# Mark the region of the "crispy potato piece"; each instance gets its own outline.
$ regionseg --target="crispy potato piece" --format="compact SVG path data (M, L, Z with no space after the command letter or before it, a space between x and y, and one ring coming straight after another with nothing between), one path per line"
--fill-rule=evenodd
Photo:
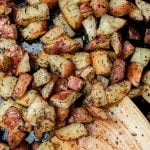
M8 50L9 49L14 45L16 45L16 41L14 39L10 39L0 38L0 49L4 50Z
M131 89L131 83L128 81L124 80L124 81L114 84L110 86L108 86L108 88L106 90L106 95L108 103L109 104L111 104L117 102L122 99L128 94Z
M110 80L111 84L112 84L122 81L124 79L125 71L125 61L124 61L121 59L117 58L114 63L113 66L111 73Z
M143 87L142 94L143 98L149 103L150 103L150 85L146 85L146 83Z
M9 133L8 138L8 142L10 147L13 148L17 147L23 140L25 137L25 133L20 131L16 131L16 132Z
M45 47L45 51L47 54L51 54L64 53L72 53L77 51L82 47L79 42L75 40L70 38L66 35L63 35L58 38L48 43Z
M9 98L13 96L13 92L17 82L17 78L13 76L5 76L2 81L1 85L0 86L0 96L4 98L5 99Z
M10 69L11 65L11 61L9 57L3 54L0 54L0 71L6 72Z
M10 149L9 146L3 143L0 143L0 149L3 150L9 150Z
M103 86L105 90L107 88L109 83L109 79L108 79L105 77L101 75L97 75L97 78L96 78L99 83L100 81Z
M109 74L111 72L112 64L108 56L108 55L107 51L94 51L96 52L92 52L91 55L92 60L93 68L96 74Z
M146 29L145 33L144 42L144 43L149 44L150 44L150 29Z
M38 71L33 74L34 82L36 87L38 87L44 85L50 81L50 75L47 70L46 70L42 68L41 67Z
M38 22L33 22L29 24L26 28L23 29L21 35L22 33L22 37L26 40L33 40L41 36L45 33L46 33L47 29L47 22L45 21L36 21Z
M138 87L140 83L142 75L143 69L143 65L137 62L133 62L129 65L127 75L129 81L136 87Z
M122 35L120 33L116 32L112 34L114 35L111 36L111 44L113 48L114 52L115 50L116 55L120 55L122 51Z
M54 27L48 31L45 35L43 35L40 39L43 44L50 44L48 43L58 38L65 33L64 30L59 27L56 26Z
M53 105L57 107L66 109L70 107L81 95L81 93L70 90L65 90L67 91L64 91L57 93L50 98L50 103L51 101Z
M80 91L83 85L83 83L82 79L79 78L74 76L70 76L68 79L68 87L73 90L78 91Z
M69 121L69 123L79 122L82 123L89 123L93 121L92 117L91 116L86 110L86 109L82 107L78 107L78 108L73 109L72 113L71 111L71 116L68 121Z
M88 51L92 51L98 49L102 49L100 48L105 49L109 49L110 47L110 43L111 39L110 41L110 36L100 36L95 39L91 41L86 45L85 50Z
M13 94L15 98L22 98L26 92L26 91L28 87L31 82L32 78L32 76L26 73L25 73L21 75L20 75L18 79L17 83L14 90L14 94Z
M144 84L150 85L150 70L149 70L145 72L143 76L142 81Z
M132 99L133 98L137 98L135 97L141 96L142 92L142 88L140 87L136 88L130 89L132 90L128 93L128 97Z
M49 18L49 9L47 5L48 4L43 3L41 4L39 4L35 6L29 6L22 8L20 8L16 9L15 16L16 25L17 24L22 26L26 26L32 22L37 21L41 21L50 19Z
M128 31L129 39L134 40L140 40L141 38L140 34L139 33L135 28L131 27L130 26Z
M67 150L77 150L78 148L76 141L74 140L65 141L61 140L55 136L54 137L53 136L51 140L55 147L55 150L64 150L62 149Z
M94 14L96 17L100 17L107 13L109 9L109 2L106 0L91 0L90 6L91 5L92 6L94 13Z
M46 108L47 106L48 108L48 103L41 97L38 95L36 95L33 102L31 104L27 109L23 109L22 112L23 110L22 115L23 119L28 122L33 126L35 126L38 118L43 115Z
M98 83L93 84L90 95L85 98L84 103L84 104L91 105L98 107L105 106L107 104L106 93L104 88L100 82L96 82Z
M33 90L30 90L28 91L27 92L22 98L18 99L15 100L15 102L25 107L31 106L30 105L34 100L37 95L37 91Z
M80 7L80 11L83 17L85 18L93 14L93 10L92 7L91 7L89 2L85 2L81 4Z
M29 60L29 54L26 52L18 65L17 69L17 73L18 75L24 73L28 72L32 69L31 68Z
M95 40L96 35L97 25L96 24L96 20L94 16L92 15L89 16L85 19L82 21L82 24L86 32L86 33L88 36L89 41L93 40L94 38Z
M144 17L146 21L149 21L150 19L150 4L149 3L142 0L135 0L136 6L141 10Z
M62 29L63 29L64 32L70 37L76 36L74 35L77 33L75 33L66 20L62 14L59 14L54 20L54 25Z
M80 28L82 23L83 17L80 12L80 10L78 4L73 1L67 0L58 0L59 6L63 14L70 26L74 29L78 29Z
M53 10L54 8L57 4L57 0L26 0L27 4L32 5L36 5L42 3L46 3L51 11L52 8Z
M68 117L70 110L69 109L57 108L56 107L56 111L57 119L62 122L66 120L65 119Z
M134 54L132 55L131 62L137 62L142 64L144 68L146 65L147 65L150 59L150 49L144 48L136 47Z
M58 138L62 140L71 140L76 139L82 136L86 136L87 135L87 131L83 124L79 123L73 123L71 124L66 126L56 131L55 133Z
M75 65L76 69L83 69L90 65L91 65L91 59L89 53L85 52L77 52L79 53L75 53L72 58L72 60Z
M111 16L107 14L106 14L101 17L99 26L97 31L97 35L108 35L113 33L117 31L121 28L126 24L126 20L121 18Z
M134 53L135 49L135 48L129 41L125 41L123 44L123 49L122 50L121 57L122 59L126 59L126 58Z
M126 0L111 0L109 4L110 4L110 14L117 17L122 16L123 16L129 13L132 8L132 6L130 2Z
M49 59L50 67L52 72L57 72L62 76L60 77L65 78L73 74L74 72L74 64L70 61L66 59L65 58L58 55L49 55Z

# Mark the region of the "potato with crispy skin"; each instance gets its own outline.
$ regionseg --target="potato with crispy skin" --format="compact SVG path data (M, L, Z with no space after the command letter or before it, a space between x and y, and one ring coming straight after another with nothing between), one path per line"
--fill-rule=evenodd
M0 54L0 71L6 72L10 69L11 65L11 61L9 57L3 54Z
M142 82L145 84L150 85L150 70L149 70L145 72L142 78Z
M90 6L91 5L92 6L94 13L94 14L96 17L100 17L107 13L109 9L109 4L108 0L91 0Z
M68 117L70 110L69 109L57 108L56 107L56 111L57 119L62 122L62 121L66 121L64 120Z

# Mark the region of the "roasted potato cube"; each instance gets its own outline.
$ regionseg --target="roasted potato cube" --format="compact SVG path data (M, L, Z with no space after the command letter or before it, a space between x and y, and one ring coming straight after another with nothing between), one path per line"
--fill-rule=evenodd
M11 65L11 61L9 57L3 54L0 54L0 71L6 72L10 69Z
M82 24L86 32L86 33L88 36L89 41L93 40L94 38L95 40L96 34L96 28L97 30L96 20L94 16L92 15L88 16L87 18L82 21Z
M121 59L117 58L114 63L113 66L111 73L110 80L111 84L112 84L122 81L124 79L125 71L125 61L124 61Z
M121 58L125 59L129 56L133 54L135 50L135 48L129 41L125 41L123 44L123 50L122 48Z
M128 94L131 89L131 83L128 81L124 80L124 81L114 84L110 86L108 86L108 88L106 90L106 97L109 105L110 104L117 102L122 99Z
M76 34L70 26L62 14L59 14L54 20L55 27L56 26L62 29L63 29L64 32L70 37L72 37Z
M93 14L93 10L92 7L91 7L89 2L85 2L81 4L80 5L80 11L83 17L85 18Z
M144 48L136 47L134 54L132 55L131 62L135 62L140 63L145 67L148 63L150 60L150 49Z
M40 39L43 44L50 44L48 43L56 39L65 33L64 30L56 26L57 27L54 27L48 31L45 35L43 35Z
M82 47L79 42L75 40L70 38L66 35L63 35L58 38L48 43L45 47L45 51L47 54L51 54L64 53L72 53L77 51Z
M131 89L132 90L128 93L128 97L132 99L133 98L137 98L135 97L141 96L142 92L142 87L137 87L139 88L135 88Z
M143 65L139 63L135 62L133 62L129 65L127 75L129 81L136 87L138 87L140 83L142 75L143 69Z
M47 29L47 22L45 21L36 21L38 22L33 22L29 24L26 28L23 29L21 35L22 33L22 37L26 40L33 40L39 37L45 33L46 33Z
M143 98L149 103L150 103L150 85L146 85L146 83L143 87L142 94Z
M78 91L80 91L83 85L83 83L82 79L79 78L74 76L70 76L68 79L68 87L73 90Z
M55 150L55 148L53 144L54 143L52 143L49 141L45 142L44 142L40 144L36 150Z
M32 76L26 73L25 73L21 75L20 75L18 79L17 83L15 87L13 96L16 98L22 98L26 92L26 91L28 87L31 82L32 78Z
M123 16L129 13L132 8L132 7L131 3L127 0L111 0L110 3L110 13L111 15L119 17L119 16Z
M94 13L94 14L96 17L100 17L107 13L109 9L109 2L106 0L91 0L90 6L91 5L92 6Z
M50 75L47 70L40 68L37 72L33 74L35 86L38 87L44 85L50 81Z
M100 36L95 39L91 41L86 45L85 50L88 51L92 51L98 49L109 49L110 47L110 43L111 39L110 41L110 36Z
M72 60L75 65L76 69L83 69L90 65L91 65L91 59L89 53L85 52L77 52L79 53L75 53L72 58Z
M55 82L53 80L49 82L42 88L41 93L43 98L45 99L49 98L50 94L51 95L54 88L54 86Z
M73 123L71 124L66 126L56 131L55 133L58 138L62 140L71 140L76 139L82 136L86 136L87 135L87 131L83 124L79 123Z
M106 14L101 17L99 26L97 31L97 35L108 35L113 33L117 31L121 28L126 24L126 20L122 18L114 17L107 14Z
M150 29L146 29L145 33L144 42L144 43L149 44L150 44Z
M18 99L15 100L15 102L25 107L31 106L30 105L34 100L37 95L37 91L33 90L29 90L22 98Z
M117 32L113 33L113 34L111 38L111 44L113 48L114 52L115 50L116 55L120 56L119 55L121 54L122 50L122 37L120 33Z
M81 107L77 107L79 108L75 108L71 113L71 116L68 121L69 121L69 123L79 122L82 123L88 123L92 122L93 119L92 119L91 115L87 112L85 108Z
M32 22L37 21L41 21L50 19L49 18L49 9L47 5L48 4L43 3L41 4L39 4L35 6L29 6L22 8L17 9L15 13L16 13L15 16L15 20L17 24L22 26L26 26Z
M81 95L81 93L70 90L65 90L67 91L63 91L55 94L50 98L50 103L51 101L53 105L57 107L66 109L70 107Z
M70 26L74 29L78 29L80 28L82 23L83 17L80 12L80 10L78 4L73 1L67 0L58 0L59 6L63 14Z
M18 65L17 69L17 73L18 75L24 73L28 72L32 69L31 68L29 60L29 54L26 52Z
M16 41L14 39L10 39L0 38L0 49L4 50L8 50L14 45L16 45Z
M70 110L69 109L57 108L56 109L57 119L62 122L62 121L66 121L64 120L68 117Z
M36 96L35 96L34 100L31 104L27 109L23 109L22 112L23 110L22 115L24 116L22 116L25 121L29 122L32 126L36 126L37 119L41 116L44 115L44 110L45 112L46 107L48 107L48 103L41 97L38 95Z
M49 59L50 67L52 72L57 72L62 76L60 77L65 78L73 74L74 74L74 64L70 61L66 59L65 58L58 55L49 55Z
M141 38L140 34L139 33L135 28L131 27L130 26L128 31L129 39L134 40L140 40Z
M111 72L112 64L108 56L108 55L107 51L94 51L96 52L92 52L91 55L93 67L96 74L109 74Z
M9 150L10 149L9 146L3 143L0 143L0 149L3 150Z
M9 98L13 96L13 92L17 82L17 78L13 76L8 76L4 77L0 86L0 96L4 98L5 99Z
M67 141L61 140L55 136L54 137L53 136L51 140L55 147L55 150L64 150L62 149L67 150L77 150L78 148L76 141L72 140Z
M108 79L105 77L101 75L97 75L97 81L101 83L105 90L107 88L109 83L109 79Z
M148 72L147 70L143 76L142 82L145 84L150 85L150 70L148 70Z

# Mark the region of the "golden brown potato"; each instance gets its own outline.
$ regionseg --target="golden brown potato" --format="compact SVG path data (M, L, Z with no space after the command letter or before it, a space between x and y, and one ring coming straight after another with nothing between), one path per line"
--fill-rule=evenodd
M83 124L79 123L73 123L71 124L66 126L56 131L55 133L58 138L62 140L71 140L76 139L82 136L86 136L87 135L87 131Z
M68 109L81 95L81 93L73 91L74 90L65 90L67 91L63 91L55 94L50 98L50 103L51 101L53 105L60 108Z
M22 33L22 37L26 40L33 40L41 36L45 33L46 33L47 29L47 22L45 21L36 21L38 22L33 22L29 24L26 28L23 29L21 35Z
M146 29L145 33L144 42L144 43L149 44L150 44L150 29Z
M44 50L47 54L51 54L66 53L72 53L78 51L81 47L80 43L77 41L68 37L67 35L63 35L58 38L50 42L45 46L45 50Z
M117 31L121 28L126 24L126 20L122 18L114 17L107 14L106 14L102 16L100 20L99 26L97 31L97 35L108 35L113 33Z
M150 85L144 85L143 87L142 94L143 98L149 103L150 103Z
M26 91L28 87L31 82L32 78L32 76L26 73L25 73L21 75L20 75L18 79L17 83L14 90L13 96L16 98L22 98L26 92Z
M68 117L70 110L69 109L57 108L56 107L56 111L57 119L62 122L63 121Z
M140 83L142 75L143 69L143 65L137 62L133 62L129 65L127 75L129 81L136 87L138 87Z
M94 51L96 52L92 52L91 55L92 60L93 68L96 74L109 74L111 72L112 64L108 56L108 55L107 51Z
M111 15L119 17L119 16L123 16L129 13L132 8L131 3L127 0L111 0L110 3L110 13Z
M68 121L69 121L69 123L77 122L84 123L88 123L92 122L93 119L92 119L91 115L87 112L85 108L81 107L80 107L73 109L73 111L71 112L71 116Z
M26 26L32 22L37 21L41 21L50 19L49 18L49 9L47 5L48 4L43 3L41 4L39 4L35 6L29 6L22 8L17 8L15 14L15 18L16 24L23 26Z
M83 17L80 12L79 5L73 1L67 0L58 0L59 6L63 14L70 26L74 29L78 29L80 28L82 23Z
M112 84L122 81L124 79L125 69L125 61L124 61L121 59L117 58L114 63L113 66L111 73L110 80L111 84Z
M0 49L5 50L9 50L12 46L16 45L16 41L14 39L10 39L0 38Z
M3 54L0 54L0 71L6 72L10 69L11 65L11 61L9 57Z
M135 28L131 27L130 26L128 31L129 39L136 40L140 40L141 38L140 34L139 33Z
M142 81L144 84L150 85L150 70L149 70L145 72L143 76Z
M109 9L109 2L106 0L91 0L90 6L91 5L92 6L94 13L94 14L96 17L100 17L107 13Z

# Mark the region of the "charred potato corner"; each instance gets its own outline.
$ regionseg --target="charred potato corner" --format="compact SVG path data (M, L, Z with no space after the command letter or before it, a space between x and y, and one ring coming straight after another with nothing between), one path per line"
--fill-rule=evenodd
M119 150L148 150L150 146L150 126L145 116L149 119L150 109L150 2L143 0L136 0L132 1L126 0L23 0L19 1L15 0L0 0L0 99L0 150L99 150L103 149L110 150L114 149ZM139 110L135 105L139 106ZM140 109L144 115L139 111Z

